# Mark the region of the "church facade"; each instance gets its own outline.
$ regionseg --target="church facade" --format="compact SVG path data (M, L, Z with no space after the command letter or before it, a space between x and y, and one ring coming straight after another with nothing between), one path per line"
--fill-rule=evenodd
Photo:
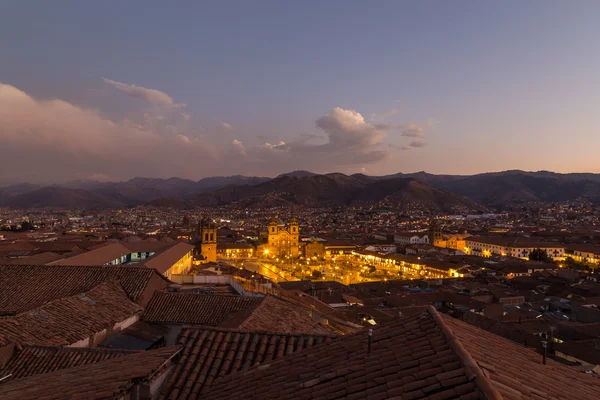
M295 258L299 257L299 226L298 221L294 218L291 219L287 225L281 224L280 225L275 218L270 220L267 226L267 242L259 246L258 250L258 254L260 257L271 258L275 257L280 258L288 257Z

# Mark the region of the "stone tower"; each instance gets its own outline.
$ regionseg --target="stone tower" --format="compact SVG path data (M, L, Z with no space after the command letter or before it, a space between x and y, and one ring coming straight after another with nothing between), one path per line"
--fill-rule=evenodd
M206 219L199 222L199 253L203 256L206 261L211 262L216 262L217 256L217 229L215 224Z
M440 246L443 241L442 232L438 224L437 220L433 219L429 230L429 244L433 246Z
M299 224L296 218L292 218L289 223L290 245L290 252L292 257L298 257L299 249Z

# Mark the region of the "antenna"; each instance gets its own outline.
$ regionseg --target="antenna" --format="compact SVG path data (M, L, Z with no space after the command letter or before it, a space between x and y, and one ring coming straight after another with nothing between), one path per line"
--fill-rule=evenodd
M371 350L372 339L372 335L373 331L372 328L369 328L368 333L368 353L366 354L370 354Z

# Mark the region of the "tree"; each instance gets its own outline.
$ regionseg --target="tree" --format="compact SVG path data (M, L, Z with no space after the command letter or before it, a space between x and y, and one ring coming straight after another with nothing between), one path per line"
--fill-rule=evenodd
M552 261L545 249L536 248L529 253L529 260L531 261L550 262Z
M313 279L318 279L322 278L323 274L318 270L313 270L311 275Z
M375 272L376 271L376 267L374 266L369 266L369 271L371 274Z

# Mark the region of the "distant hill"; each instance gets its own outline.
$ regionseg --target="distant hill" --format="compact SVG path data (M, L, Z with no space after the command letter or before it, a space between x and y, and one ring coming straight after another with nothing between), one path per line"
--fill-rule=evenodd
M291 172L282 174L278 176L278 178L287 176L288 177L308 177L318 175L314 173L309 171L301 170L297 170Z
M480 210L484 208L474 202L411 178L401 178L378 180L363 176L349 176L342 174L335 173L331 174L301 177L281 176L263 184L252 186L242 186L225 188L212 193L207 193L197 196L191 203L197 206L214 206L230 204L236 204L240 206L321 205L346 205L364 203L372 203L387 201L393 205L407 207L411 204L419 203L429 209L449 211L454 208L462 208L472 210Z
M80 189L72 189L56 187L45 187L30 192L11 197L5 201L4 205L13 208L26 209L43 208L85 209L115 208L122 207L126 204L115 199Z
M366 203L414 204L419 203L435 209L464 208L476 209L482 205L498 208L530 202L558 202L582 198L600 203L600 174L583 173L561 174L548 171L531 172L516 170L507 171L470 175L437 175L424 172L402 173L380 176L370 176L363 174L346 175L341 173L317 174L307 171L298 171L282 174L275 178L242 176L210 177L195 181L173 177L168 179L138 177L122 182L73 181L64 184L45 187L28 183L12 185L0 188L0 206L25 208L36 207L82 208L117 207L150 204L164 207L211 206L227 204L238 204L242 206L351 204Z

